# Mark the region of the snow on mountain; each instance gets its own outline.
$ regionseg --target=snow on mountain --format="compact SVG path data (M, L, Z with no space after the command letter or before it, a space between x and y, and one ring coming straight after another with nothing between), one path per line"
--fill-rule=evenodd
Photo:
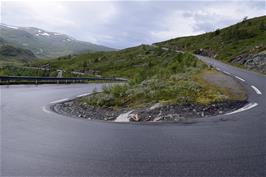
M67 35L55 32L51 32L41 29L33 27L21 27L11 26L4 24L0 24L0 31L1 29L0 38L0 45L2 43L30 50L39 58L53 58L65 55L76 53L84 52L105 51L115 50L104 46L98 45L88 42L79 41Z

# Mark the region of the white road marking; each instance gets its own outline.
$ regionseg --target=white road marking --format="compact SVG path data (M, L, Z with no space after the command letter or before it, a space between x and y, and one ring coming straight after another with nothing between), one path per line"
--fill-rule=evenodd
M225 115L229 115L237 113L251 109L257 106L259 104L257 103L250 103L241 108L235 111L225 114Z
M242 78L238 76L234 75L234 77L244 82L246 81Z
M221 71L221 69L217 67L216 70Z
M230 75L232 74L226 71L222 71L226 74Z
M42 108L42 112L43 111L47 113L50 114L51 112L47 110L45 106L43 106Z
M134 111L132 109L131 111L121 114L113 121L118 122L129 122L128 116L130 116L128 115Z
M91 93L84 93L86 94L82 94L75 97L81 97L89 95Z
M254 86L252 84L251 86L258 95L261 95L262 94L260 90Z
M66 99L62 99L51 102L49 103L57 103L62 102L68 100L68 98L64 98Z

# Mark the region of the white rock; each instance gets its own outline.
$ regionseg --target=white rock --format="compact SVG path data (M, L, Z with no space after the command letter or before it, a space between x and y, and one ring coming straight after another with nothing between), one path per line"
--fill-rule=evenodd
M134 110L132 110L126 113L121 114L113 121L118 122L129 122L129 114Z

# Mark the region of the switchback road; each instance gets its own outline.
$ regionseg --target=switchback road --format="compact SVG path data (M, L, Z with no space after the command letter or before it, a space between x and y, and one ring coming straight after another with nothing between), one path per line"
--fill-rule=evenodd
M235 176L260 177L265 176L265 94L266 77L252 72L242 70L204 57L199 57L206 62L210 63L220 71L230 75L243 84L247 90L250 105L235 113L208 118L204 118L189 124L172 123L152 124L116 123L84 120L65 117L49 111L45 106L51 103L92 92L94 87L100 88L101 84L73 85L49 85L29 86L1 86L1 176L126 176L197 176L222 177Z

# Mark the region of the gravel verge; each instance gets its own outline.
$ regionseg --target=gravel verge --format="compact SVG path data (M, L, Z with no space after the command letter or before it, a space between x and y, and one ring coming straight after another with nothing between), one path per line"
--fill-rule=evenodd
M227 101L205 105L188 104L178 105L163 105L159 103L153 105L149 107L141 108L137 109L121 108L114 109L110 108L105 108L88 105L80 101L80 99L75 99L68 101L64 102L55 104L51 106L52 110L60 114L77 118L81 118L91 120L100 120L122 122L142 122L173 121L177 122L182 121L189 119L195 119L207 117L224 114L238 109L244 106L248 101Z

